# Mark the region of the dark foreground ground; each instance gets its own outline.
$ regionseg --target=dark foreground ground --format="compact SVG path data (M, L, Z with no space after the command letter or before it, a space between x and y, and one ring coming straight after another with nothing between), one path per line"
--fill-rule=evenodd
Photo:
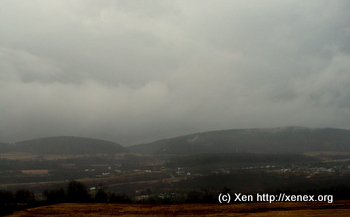
M299 202L264 203L255 203L233 204L224 205L218 204L187 204L165 205L131 204L101 204L97 203L91 204L73 204L66 203L33 208L16 212L9 217L30 217L53 216L61 217L76 216L97 216L101 216L105 217L110 216L141 216L145 215L152 216L233 216L294 216L336 216L340 217L350 216L350 200L346 201L336 201L331 204L315 202Z

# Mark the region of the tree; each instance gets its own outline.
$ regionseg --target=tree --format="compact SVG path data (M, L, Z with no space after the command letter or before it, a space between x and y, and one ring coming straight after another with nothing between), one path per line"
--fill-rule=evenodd
M99 189L96 194L95 197L95 201L99 203L103 203L107 202L108 197L106 192L102 189Z
M201 202L202 196L202 194L200 192L196 191L191 191L187 194L186 198L186 202L191 203L197 203Z
M216 203L216 199L214 191L212 191L206 188L203 188L201 189L204 193L202 197L202 202L206 203L210 203L215 201Z
M62 188L58 188L60 189L48 190L48 189L43 192L43 196L45 197L48 202L53 203L58 203L65 202L65 190Z
M14 198L14 196L12 192L10 191L0 190L0 205L5 205L7 203L12 203Z
M108 196L109 202L114 203L131 203L132 201L125 193L121 194L118 194L112 193Z
M27 203L34 202L35 200L34 193L30 191L24 189L20 189L16 191L15 196L15 200L19 203Z
M83 183L76 181L71 181L70 183L69 181L67 188L67 192L68 200L71 202L89 202L91 199L91 195L88 193L87 188Z

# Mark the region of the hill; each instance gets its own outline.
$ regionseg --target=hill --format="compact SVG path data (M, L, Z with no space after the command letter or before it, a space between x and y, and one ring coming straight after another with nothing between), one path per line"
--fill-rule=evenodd
M0 143L0 153L5 153L11 151L13 149L13 145L12 145L8 143Z
M280 128L256 129L239 129L214 131L199 133L161 140L149 143L137 145L129 147L132 152L144 154L173 154L180 155L206 153L233 153L237 152L256 153L264 153L275 154L288 153L299 154L312 151L350 152L350 130L327 128L323 128L315 129L299 127L284 127Z
M129 151L120 145L116 143L108 141L96 139L79 137L63 136L59 137L51 137L35 139L24 141L18 142L11 146L11 151L23 152L30 153L38 154L57 155L70 155L85 154L114 153L125 153ZM8 146L6 146L8 151Z

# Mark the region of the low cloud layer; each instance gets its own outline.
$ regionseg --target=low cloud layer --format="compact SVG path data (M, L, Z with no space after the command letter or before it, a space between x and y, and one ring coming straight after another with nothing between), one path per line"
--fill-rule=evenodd
M291 126L350 128L350 3L346 1L198 1L148 1L0 1L0 142L11 142L40 137L64 135L91 137L114 141L126 146L189 133L222 129Z

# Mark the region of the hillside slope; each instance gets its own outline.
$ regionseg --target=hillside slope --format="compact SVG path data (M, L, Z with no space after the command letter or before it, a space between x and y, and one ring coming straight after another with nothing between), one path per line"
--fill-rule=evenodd
M257 129L241 129L214 131L199 133L162 140L157 141L150 143L137 145L129 147L132 152L146 154L176 154L178 155L204 153L232 153L237 152L260 153L302 153L310 151L343 151L350 152L350 130L327 128L314 129L298 127L285 127L281 128Z
M11 151L13 148L13 144L5 143L1 143L0 141L0 153L5 153Z
M18 142L13 145L13 151L40 154L63 155L87 154L110 153L125 153L129 151L120 145L116 143L108 141L96 139L78 137L64 136L58 137L52 137L42 138L24 141Z

